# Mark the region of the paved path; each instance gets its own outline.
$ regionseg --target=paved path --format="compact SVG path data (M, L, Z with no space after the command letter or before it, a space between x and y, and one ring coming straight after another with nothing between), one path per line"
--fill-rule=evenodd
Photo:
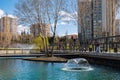
M73 58L71 57L75 58L73 57L89 57L100 58L111 59L120 60L120 53L103 53L89 52L65 52L67 53L60 52L58 53L54 52L57 54L53 54L56 56L67 57ZM42 53L40 54L0 54L0 57L38 57L46 55Z

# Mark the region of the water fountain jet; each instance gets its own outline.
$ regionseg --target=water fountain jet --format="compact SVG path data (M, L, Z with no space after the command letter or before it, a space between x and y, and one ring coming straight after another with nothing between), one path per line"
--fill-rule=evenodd
M64 69L63 67L62 70L69 71L88 71L93 70L87 60L83 58L74 58L76 59L72 59L68 60L68 62L64 65Z

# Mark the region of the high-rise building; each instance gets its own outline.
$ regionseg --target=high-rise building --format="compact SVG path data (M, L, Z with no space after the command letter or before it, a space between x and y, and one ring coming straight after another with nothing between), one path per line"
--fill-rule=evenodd
M91 13L91 8L92 10L91 5L91 0L78 0L78 7L79 5L78 10L78 24L79 28L78 26L79 37L81 42L88 42L92 37L91 38L92 32L92 26Z
M94 38L98 37L102 37L102 1L104 0L92 0L92 8L93 12L92 13L93 15L92 16L93 20L92 24L93 22L93 31L94 35L93 36Z
M117 7L116 9L117 3L120 1L114 0L106 0L106 28L105 26L106 29L105 30L109 33L105 36L115 36L115 30L116 26L115 28L116 22L116 17ZM103 1L103 3L104 3L104 2ZM104 8L104 7L103 6L103 8Z
M90 26L89 27L90 31L91 29L91 34L90 36L94 38L97 38L109 36L114 36L115 34L115 24L116 10L117 0L78 0L78 4L79 2L78 6L79 10L78 8L78 17L79 15L78 20L79 26L78 30L79 29L78 33L79 31L79 36L81 36L80 38L84 39L85 36L90 34L82 35L80 35L84 33L81 31L87 32L88 29L87 29L86 25L88 21L86 21L87 16L86 18L86 16L90 14L91 14L89 18L90 18L89 25L92 25ZM81 14L82 9L83 10L87 10L86 11ZM82 29L83 25L86 28ZM89 2L92 5L88 5ZM82 23L84 20L84 24ZM89 38L85 38L86 40ZM85 3L86 6L84 6ZM84 4L83 3L84 1ZM80 4L82 5L79 5ZM87 11L87 14L86 13Z
M115 23L116 19L115 21L116 15L116 4L117 6L116 0L92 0L93 6L93 26L94 38L99 37L110 36L114 36L115 34Z
M3 16L5 17L0 18L0 43L2 46L4 45L8 45L12 42L11 41L16 39L17 37L17 19L16 18L12 18L8 16Z
M116 26L115 31L115 35L120 35L120 19L116 19L116 24L115 28Z
M32 24L30 27L30 32L32 36L33 34L33 37L37 37L41 35L44 36L50 36L50 25L41 23L40 24L38 23L36 24Z
M116 4L117 6L116 0L93 0L93 20L94 20L93 23L93 24L97 24L92 26L95 27L93 28L94 30L95 31L99 33L95 34L94 32L94 37L96 38L97 37L110 36L114 36L115 34L115 20L116 16L115 18L116 14ZM104 34L99 34L101 33L106 33ZM96 26L97 29L95 29ZM95 18L95 21L94 19Z
M17 27L17 18L13 18L9 17L10 32L12 33L12 40L17 40L18 36Z

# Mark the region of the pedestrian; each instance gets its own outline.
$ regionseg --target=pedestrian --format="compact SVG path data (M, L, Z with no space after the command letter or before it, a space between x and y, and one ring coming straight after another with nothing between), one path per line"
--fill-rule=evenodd
M90 43L89 48L90 53L92 50L92 43Z
M83 51L86 52L86 48L84 48Z
M96 52L100 52L100 46L99 42L96 42L95 44L96 48Z

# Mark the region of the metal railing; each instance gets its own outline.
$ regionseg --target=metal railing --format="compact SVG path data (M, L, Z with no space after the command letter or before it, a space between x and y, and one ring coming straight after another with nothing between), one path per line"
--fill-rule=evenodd
M120 52L120 35L115 35L117 36L113 36L103 37L95 38L92 40L87 41L86 43L82 43L81 45L86 45L86 50L90 49L89 48L89 45L92 44L92 51L95 51L96 49L96 42L99 43L99 44L101 51L106 52Z
M3 48L5 49L0 49L0 54L27 54L36 53L40 53L40 49L15 49Z

